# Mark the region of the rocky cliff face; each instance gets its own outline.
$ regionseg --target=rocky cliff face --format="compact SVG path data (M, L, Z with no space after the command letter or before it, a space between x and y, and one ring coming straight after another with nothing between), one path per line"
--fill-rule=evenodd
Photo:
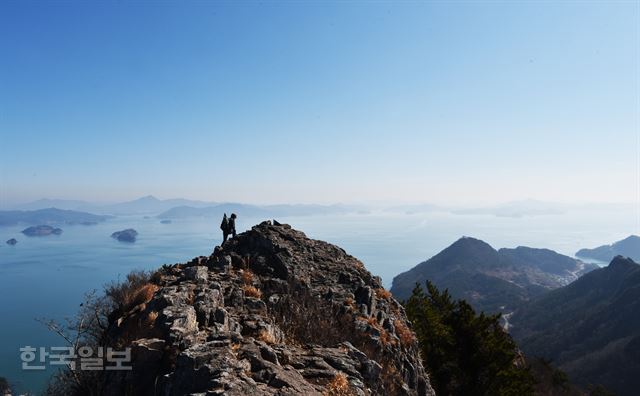
M215 249L212 255L199 257L185 264L177 264L159 271L150 299L127 312L115 312L110 319L109 336L123 345L132 345L133 371L108 372L107 394L168 395L434 395L419 355L417 344L402 307L382 286L380 279L371 275L359 261L334 245L310 239L287 225L264 222Z

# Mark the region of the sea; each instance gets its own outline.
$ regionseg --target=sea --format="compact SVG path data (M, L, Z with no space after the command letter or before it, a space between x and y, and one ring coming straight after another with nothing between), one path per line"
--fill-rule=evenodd
M48 365L44 370L23 369L20 348L66 346L63 339L49 330L42 322L51 319L61 322L75 315L86 293L93 291L101 293L106 284L123 279L133 269L153 270L163 265L187 261L195 256L209 255L221 241L218 219L195 218L174 220L169 224L163 224L155 216L119 216L96 225L61 225L63 234L43 237L26 237L19 232L26 226L0 227L0 376L8 379L18 392L43 393L50 376L61 367ZM453 214L448 212L409 213L384 211L345 215L320 215L297 217L284 217L276 219L304 232L308 237L327 241L338 245L363 262L368 270L381 277L386 286L390 287L394 276L433 256L463 236L470 236L484 240L495 248L525 246L547 248L572 257L578 249L611 243L640 232L637 214L626 210L612 209L592 210L571 210L560 214L514 217L500 217L488 214ZM136 243L119 242L110 237L112 232L134 227L139 233ZM266 219L247 218L238 213L237 230L241 232ZM3 242L16 237L18 244L12 247Z

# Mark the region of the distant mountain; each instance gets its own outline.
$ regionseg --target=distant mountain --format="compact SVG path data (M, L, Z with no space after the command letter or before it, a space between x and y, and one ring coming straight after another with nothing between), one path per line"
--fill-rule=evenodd
M409 215L435 212L439 212L448 211L448 209L443 208L443 207L431 204L406 204L404 205L398 205L384 208L383 211L387 212L400 213L404 213Z
M616 256L607 267L592 271L569 285L550 292L521 307L510 319L512 334L526 354L551 359L565 371L573 381L582 384L601 384L621 396L637 395L637 391L640 387L640 302L640 266L628 258Z
M452 210L452 213L464 215L491 215L499 217L509 217L518 218L528 216L553 215L562 214L566 211L566 205L559 204L534 200L523 200L521 201L515 201L493 206Z
M182 206L202 207L212 205L211 202L196 201L178 198L179 199L172 199L160 200L153 196L149 195L135 200L109 205L99 207L95 210L99 213L107 213L117 215L150 214L157 214L175 207Z
M608 262L618 255L621 255L625 257L629 257L636 261L640 262L640 236L632 235L624 239L614 243L611 245L605 245L592 249L581 249L576 254L577 257L589 258L605 262Z
M156 216L161 219L175 219L195 217L221 218L224 213L236 213L244 217L270 217L301 216L327 214L340 214L356 212L358 208L345 205L271 205L261 206L233 203L226 203L213 206L203 207L198 208L190 206L181 206L172 208Z
M332 205L295 204L267 205L255 205L235 203L218 203L184 199L180 198L162 200L150 195L130 201L106 205L102 204L94 204L82 201L44 199L21 205L15 208L23 210L27 208L31 210L56 207L62 209L88 212L105 215L156 215L160 218L173 219L192 217L219 217L224 213L237 212L247 217L292 216L299 216L327 214L361 213L365 208L340 204Z
M44 209L30 211L0 211L0 226L4 226L20 224L40 225L41 224L91 224L104 221L110 216L99 215L83 212L68 210L64 210L52 208Z
M11 209L16 210L35 210L53 208L61 209L66 210L79 210L92 207L93 205L87 202L78 200L49 199L41 199L35 201L23 204L12 206Z
M177 198L173 199L160 200L150 195L130 201L112 204L99 204L76 200L43 199L24 204L18 205L11 208L17 210L35 210L49 208L83 211L101 214L120 215L151 214L156 214L178 206L184 206L201 207L215 205L215 203Z
M407 299L416 283L423 284L428 278L440 289L448 289L455 298L467 300L477 310L488 312L510 312L533 297L548 291L565 285L587 272L598 267L593 264L587 264L547 249L537 249L526 247L496 250L486 243L475 238L463 237L435 256L410 270L395 277L391 291L397 299Z

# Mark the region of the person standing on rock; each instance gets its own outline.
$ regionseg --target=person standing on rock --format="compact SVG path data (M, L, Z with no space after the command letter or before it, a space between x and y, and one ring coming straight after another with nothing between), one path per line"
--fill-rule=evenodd
M228 231L229 229L229 234L231 234L233 238L236 238L236 234L235 221L236 217L237 217L235 213L232 213L229 220L229 226Z
M225 212L220 226L220 228L223 233L223 241L222 243L226 242L227 236L228 238L228 234L229 222L226 214Z
M235 220L237 216L233 212L230 217L231 218L227 218L227 216L225 212L220 228L223 232L223 244L225 243L230 233L234 239L236 237Z

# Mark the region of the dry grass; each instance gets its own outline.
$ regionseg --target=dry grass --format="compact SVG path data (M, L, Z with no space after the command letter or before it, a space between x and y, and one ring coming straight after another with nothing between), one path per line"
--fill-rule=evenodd
M367 323L371 326L375 328L379 328L379 325L376 318L372 316L367 319Z
M262 341L268 344L275 344L276 340L272 333L271 333L264 329L261 329L259 333L257 339L258 337L258 340Z
M244 270L242 273L242 279L244 283L244 284L249 285L253 283L254 275L250 270Z
M402 385L404 381L402 377L398 371L394 363L388 361L388 364L382 364L382 371L381 375L383 382L385 382L387 388L388 394L400 394L400 390L402 389Z
M187 296L186 303L186 304L190 305L194 305L195 301L195 294L194 290L190 290Z
M344 304L349 307L355 309L355 302L353 298L349 297L348 297L344 300Z
M375 290L376 297L380 299L389 299L391 296L391 292L383 288L379 288Z
M148 283L135 290L134 290L128 305L132 307L148 302L152 299L154 294L159 288L156 284Z
M149 301L158 287L150 282L150 274L145 271L133 271L127 275L126 280L119 282L115 282L105 287L105 294L111 301L115 307L125 312L138 305Z
M159 315L157 311L152 311L147 314L146 322L147 326L152 327L154 324L158 316Z
M348 381L347 377L343 372L338 372L333 379L333 380L326 385L326 388L323 393L324 396L351 396L355 395L352 388Z
M261 298L262 294L262 292L257 288L253 286L245 285L243 289L244 289L245 296L250 297Z
M415 343L416 339L414 334L402 320L396 319L394 322L394 327L402 345L406 347Z
M383 346L392 345L396 345L396 340L389 332L384 329L380 329L380 341Z

